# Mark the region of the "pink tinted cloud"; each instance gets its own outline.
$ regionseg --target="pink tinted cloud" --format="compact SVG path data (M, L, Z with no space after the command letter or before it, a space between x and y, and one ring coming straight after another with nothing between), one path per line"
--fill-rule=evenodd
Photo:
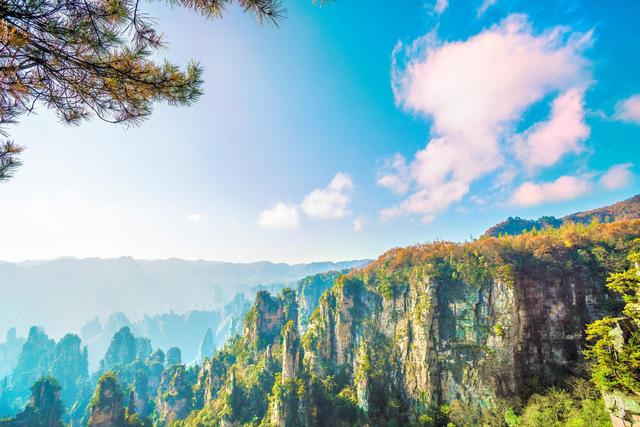
M600 178L600 183L605 189L612 190L622 188L630 184L633 178L633 175L631 171L632 163L624 163L610 167Z
M584 111L583 90L579 88L572 88L555 98L552 104L551 117L546 121L537 123L516 138L516 153L523 164L530 170L552 166L568 153L580 153L583 149L582 143L588 138L590 131L584 120Z
M615 118L622 121L636 123L640 124L640 94L636 94L618 103L616 107L616 111Z
M448 5L448 0L436 0L435 4L434 5L434 10L437 14L441 14L447 9Z
M511 200L512 204L518 206L532 206L550 202L556 202L570 200L577 198L589 192L591 188L591 184L588 177L563 176L554 181L542 183L529 182L525 182L518 187L512 195Z
M395 154L392 158L386 159L382 174L381 175L377 182L380 186L387 188L398 194L405 194L409 189L411 178L409 174L409 169L406 163L406 159L401 154Z
M538 131L537 141L543 142L553 134L565 136L556 128L567 123L572 123L566 139L575 134L584 135L584 129L575 130L576 117L581 117L575 106L581 106L580 88L588 86L590 79L587 62L582 52L591 42L592 34L570 34L566 28L556 27L536 35L524 15L511 15L498 24L464 41L439 43L433 34L425 35L408 47L398 46L395 53L392 85L398 104L431 120L431 138L423 149L417 152L409 165L411 187L415 189L404 201L380 213L386 219L405 214L417 214L426 218L444 210L451 204L464 199L474 181L488 174L506 168L504 141L513 137L513 129L525 110L550 94L561 92L551 124ZM397 66L401 52L408 57L404 68ZM574 109L568 112L560 111L565 108Z

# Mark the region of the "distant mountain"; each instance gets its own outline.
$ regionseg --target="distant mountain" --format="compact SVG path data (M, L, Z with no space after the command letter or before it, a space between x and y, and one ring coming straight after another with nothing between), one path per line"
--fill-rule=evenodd
M16 328L12 328L7 331L5 342L0 343L0 379L10 374L13 368L17 365L20 352L25 341L25 339L16 335Z
M497 237L501 235L517 235L533 229L542 229L548 227L556 228L567 222L571 222L588 224L596 220L602 223L606 223L626 219L640 219L640 194L609 206L602 207L596 209L572 214L559 218L552 216L545 216L535 220L524 219L519 217L511 217L488 229L483 235L488 236Z
M170 347L180 347L182 354L182 360L188 364L197 360L203 338L208 334L210 342L205 346L215 350L223 345L233 336L240 332L243 320L259 291L266 291L275 294L281 291L286 286L281 284L258 285L243 293L237 293L230 302L215 310L205 311L192 311L180 315L172 312L159 314L152 316L145 315L143 319L133 322L120 312L113 312L103 324L97 317L81 327L80 335L83 343L87 345L90 370L97 370L99 360L103 357L115 333L123 327L129 327L135 335L150 339L152 345L166 352ZM288 283L288 287L296 289L300 306L300 323L306 325L308 319L316 306L321 294L330 287L339 276L350 271L346 269L339 271L331 271L305 277L295 283ZM209 351L200 356L210 357L214 351Z
M156 260L138 260L127 257L112 259L91 258L81 259L67 257L46 261L31 261L20 263L0 262L0 301L7 302L0 311L0 334L15 326L23 336L31 325L45 325L48 334L56 339L68 332L79 332L82 325L96 317L106 319L112 312L122 312L133 322L160 313L185 313L196 310L214 310L229 302L239 292L245 292L258 285L274 285L292 283L304 277L332 270L339 270L361 266L369 262L365 260L338 262L318 262L306 264L290 264L266 262L234 263L207 261L189 261L178 259Z

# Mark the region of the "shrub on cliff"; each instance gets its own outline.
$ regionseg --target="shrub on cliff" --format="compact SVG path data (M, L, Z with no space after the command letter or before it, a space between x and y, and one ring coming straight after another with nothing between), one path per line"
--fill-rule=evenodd
M511 418L512 424L509 426L528 427L546 426L551 427L609 427L611 423L603 402L598 392L585 379L577 379L569 384L568 390L551 389L543 394L534 394L528 401L519 418Z
M606 317L594 322L587 327L587 338L591 343L585 354L593 361L592 378L595 384L604 391L617 391L631 395L640 396L640 251L634 251L627 257L631 267L624 272L611 274L607 282L607 287L621 296L625 304L621 317ZM640 246L640 239L634 242Z

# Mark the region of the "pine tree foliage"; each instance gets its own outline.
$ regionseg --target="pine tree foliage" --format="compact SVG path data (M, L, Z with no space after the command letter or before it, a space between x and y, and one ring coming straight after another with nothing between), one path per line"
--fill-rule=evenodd
M21 163L18 156L22 150L22 147L16 145L11 141L7 141L0 143L0 181L6 180L12 177L14 171Z
M628 257L630 267L625 271L611 274L607 282L608 288L622 297L625 304L620 317L605 317L588 325L586 332L587 338L592 343L585 353L593 362L592 373L593 380L604 392L622 392L636 397L640 396L640 250L636 249ZM636 248L640 247L640 239L635 241Z
M155 30L152 18L143 12L139 0L5 0L0 3L0 131L24 114L32 111L40 104L54 110L63 123L76 124L93 116L115 123L137 124L151 113L153 104L159 102L175 105L190 105L202 95L202 66L193 61L183 69L169 61L159 62L155 59L158 51L166 44L163 36ZM283 10L279 0L166 0L172 6L189 8L208 18L219 18L230 5L236 3L245 11L254 15L259 22L269 21L277 24L283 16ZM19 164L17 157L21 149L10 141L0 144L0 180L8 179Z

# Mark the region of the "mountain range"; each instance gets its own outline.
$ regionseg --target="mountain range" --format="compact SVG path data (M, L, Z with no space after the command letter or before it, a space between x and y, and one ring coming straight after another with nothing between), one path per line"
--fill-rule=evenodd
M96 317L106 320L113 312L122 312L133 321L164 313L185 313L196 310L214 310L220 308L233 299L236 294L249 291L254 287L264 285L284 285L308 276L328 271L348 269L366 264L367 260L336 262L317 262L305 264L290 264L266 262L236 263L209 261L190 261L178 259L154 260L139 260L128 257L113 259L89 258L80 259L65 257L52 260L15 263L0 262L0 301L4 302L0 315L0 331L6 331L11 327L16 327L19 335L25 335L30 326L43 325L50 336L57 338L70 331L79 332L82 325Z
M141 321L130 321L121 313L112 314L105 323L94 320L84 325L81 335L67 334L58 342L34 325L24 342L11 329L4 347L4 357L16 365L0 384L0 418L0 426L45 425L43 419L63 420L73 426L254 426L453 426L568 426L577 427L634 426L640 419L637 359L640 321L634 308L640 296L640 196L613 205L560 218L546 217L533 221L510 218L474 241L459 243L440 241L389 250L375 260L348 269L306 277L287 287L276 281L251 287L253 305L248 304L247 295L239 292L223 310L194 312L186 316L166 315L147 316ZM189 353L171 344L169 329L189 334L209 321L205 332L192 334ZM97 371L89 370L91 351L99 361ZM193 346L202 335L195 361ZM35 268L39 263L16 268Z

